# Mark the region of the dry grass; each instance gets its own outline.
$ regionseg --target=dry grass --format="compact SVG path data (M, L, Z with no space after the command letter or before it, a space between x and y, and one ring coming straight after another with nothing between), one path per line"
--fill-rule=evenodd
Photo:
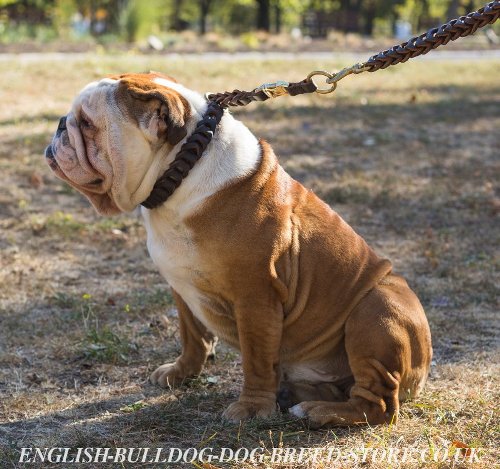
M196 62L134 56L48 63L24 62L1 63L0 86L0 453L1 467L17 467L20 446L219 447L336 447L346 451L362 447L449 447L455 441L482 448L481 461L473 467L493 467L498 460L498 390L500 371L498 356L498 187L500 63L491 61L468 63L417 62L344 80L335 96L284 98L235 112L258 135L270 141L289 172L325 199L404 274L423 302L432 327L435 355L430 380L421 398L403 405L399 425L314 431L284 415L269 421L251 421L236 427L220 420L221 411L236 397L241 380L240 357L224 346L200 377L179 390L164 391L147 383L148 374L159 364L174 359L180 350L176 321L168 289L146 254L144 229L134 214L105 220L97 216L82 197L51 176L41 156L61 114L65 113L73 96L88 81L108 73L153 69L165 71L199 91L247 88L276 79L300 80L313 68L337 69L341 63L287 62ZM398 463L375 463L368 467L398 467ZM361 463L345 461L341 467L361 467ZM452 463L431 463L425 467L450 467ZM332 467L324 461L306 467ZM267 464L274 469L286 466Z

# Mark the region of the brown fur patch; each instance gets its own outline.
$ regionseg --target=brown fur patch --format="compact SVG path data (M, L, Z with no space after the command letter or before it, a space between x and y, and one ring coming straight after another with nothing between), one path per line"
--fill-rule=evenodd
M175 90L154 82L154 78L164 78L176 82L166 75L154 72L139 74L130 73L110 76L109 78L119 80L119 85L117 91L117 101L123 113L138 123L152 114L158 107L157 99L161 104L160 111L166 125L164 132L165 137L171 145L175 145L187 135L185 125L191 115L190 106L187 100Z

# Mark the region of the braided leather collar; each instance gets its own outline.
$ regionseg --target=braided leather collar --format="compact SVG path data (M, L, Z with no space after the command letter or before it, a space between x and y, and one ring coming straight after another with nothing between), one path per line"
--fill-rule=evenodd
M262 102L274 96L261 88L267 87L264 85L251 91L245 91L235 90L231 92L227 92L211 94L208 95L208 100L219 103L222 107L233 106L243 106L256 101ZM285 94L292 96L308 93L312 93L317 90L317 86L309 79L305 79L300 82L292 83L284 82L283 92L278 95ZM272 87L277 84L269 84L268 86Z
M153 209L164 203L172 194L200 158L210 142L221 119L223 114L223 108L217 103L213 102L209 102L207 109L203 117L197 124L196 128L183 145L170 166L156 182L150 195L141 205L149 209Z

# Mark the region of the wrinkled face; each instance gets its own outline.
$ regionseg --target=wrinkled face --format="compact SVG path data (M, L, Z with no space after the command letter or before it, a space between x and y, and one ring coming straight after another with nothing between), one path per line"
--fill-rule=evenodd
M166 166L166 160L173 158L174 148L184 139L196 111L179 91L182 87L166 76L154 72L146 74L128 74L110 77L87 85L76 98L68 115L62 118L56 133L45 153L46 160L56 175L87 196L99 213L108 215L132 210L148 197L155 182Z

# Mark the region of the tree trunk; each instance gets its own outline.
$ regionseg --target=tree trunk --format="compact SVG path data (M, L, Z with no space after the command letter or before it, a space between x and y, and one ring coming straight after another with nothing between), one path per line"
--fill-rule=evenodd
M89 24L90 29L90 33L93 37L97 35L95 31L96 19L95 17L97 8L96 4L94 0L90 0L89 4L90 16L90 26Z
M444 21L448 21L456 18L459 16L458 11L460 3L460 0L451 0L450 4L448 6L446 14L446 20Z
M282 9L279 0L276 0L274 7L275 32L276 34L280 34L281 30L281 26L282 20L281 22Z
M339 29L344 32L359 32L359 21L361 5L361 0L341 0L340 5L340 9L339 13L340 17L339 25Z
M423 29L428 26L429 18L429 5L428 0L422 0L421 12L418 18L417 25L417 30L419 30Z
M180 13L182 4L182 0L174 0L173 5L173 10L171 18L171 28L175 31L179 31L182 29L180 19Z
M367 36L372 36L374 27L374 23L376 15L376 9L374 4L370 4L370 5L364 12L364 17L363 34Z
M270 0L257 0L258 5L257 20L257 29L269 32L270 30Z
M201 35L205 35L206 34L207 26L207 16L208 16L211 4L211 0L199 0L200 15L199 20L200 33Z

